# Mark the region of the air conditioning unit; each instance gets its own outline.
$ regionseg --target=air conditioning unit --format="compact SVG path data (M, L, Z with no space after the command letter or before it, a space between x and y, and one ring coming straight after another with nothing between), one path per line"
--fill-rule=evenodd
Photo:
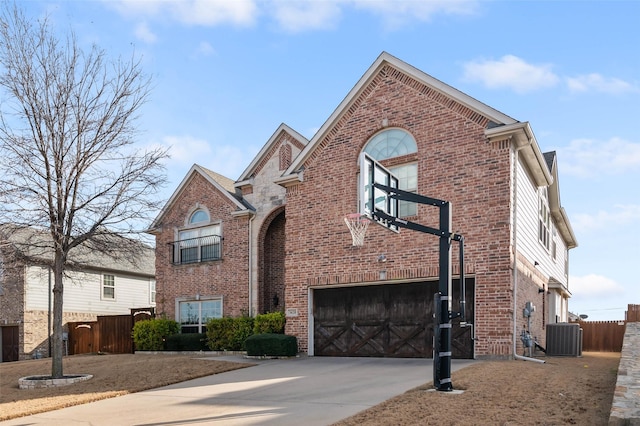
M546 356L573 356L575 357L582 356L582 330L578 323L557 323L553 324L547 324L546 329Z

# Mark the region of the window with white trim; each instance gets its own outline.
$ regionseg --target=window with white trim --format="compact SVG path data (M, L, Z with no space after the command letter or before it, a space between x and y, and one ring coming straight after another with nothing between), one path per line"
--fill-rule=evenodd
M155 303L156 301L156 281L153 279L151 279L149 285L150 303Z
M115 300L115 279L114 275L104 274L102 281L102 292L101 292L103 300Z
M550 247L550 242L551 220L549 209L547 188L542 188L539 192L539 218L538 235L540 243L544 246L547 251Z
M371 138L364 148L365 152L378 161L409 155L417 152L417 145L415 140L412 135L402 129L392 128L378 133ZM410 192L417 192L417 163L408 163L389 167L389 170L398 177L398 188ZM398 217L404 217L415 216L417 213L417 207L416 203L405 201L399 201L398 210Z
M222 300L218 298L216 299L179 301L178 319L182 333L206 333L206 324L210 318L222 318Z
M208 213L204 209L199 209L191 214L188 223L188 228L178 232L178 241L173 243L173 259L175 264L180 264L200 262L221 259L221 224L210 224L210 218Z

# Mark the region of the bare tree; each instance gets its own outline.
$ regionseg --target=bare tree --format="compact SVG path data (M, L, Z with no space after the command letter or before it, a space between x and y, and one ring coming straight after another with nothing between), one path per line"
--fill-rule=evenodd
M156 195L166 179L161 161L166 157L166 151L159 149L144 151L135 148L137 130L135 125L139 109L149 99L150 79L142 73L140 59L108 61L104 51L95 46L86 52L79 47L72 30L63 37L56 36L47 18L32 22L18 7L4 3L0 17L0 89L0 155L0 221L20 226L36 226L50 233L53 254L51 264L54 276L52 377L63 377L63 276L69 261L69 254L82 244L114 255L135 250L136 245L122 244L129 239L113 237L137 232L136 227L142 228L161 205Z

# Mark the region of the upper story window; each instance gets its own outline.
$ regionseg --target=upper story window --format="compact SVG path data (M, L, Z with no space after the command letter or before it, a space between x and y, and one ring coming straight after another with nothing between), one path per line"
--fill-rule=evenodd
M189 220L189 224L194 224L202 222L208 222L209 220L209 216L207 212L201 209L197 209L191 216Z
M152 304L156 303L156 281L153 279L151 279L149 283L149 287L150 301Z
M548 201L548 195L547 188L542 188L539 192L539 218L538 235L540 243L548 250L550 249L550 239L551 225L552 227L551 220Z
M102 282L102 300L115 300L115 279L114 275L104 274Z
M172 258L174 264L179 264L200 262L221 259L221 227L220 223L211 224L210 217L208 213L203 209L199 209L192 213L188 220L188 225L183 229L178 232L178 240L171 243L172 247Z
M364 151L378 161L409 155L417 152L417 145L415 139L407 132L401 129L394 128L382 131L371 138L364 148ZM398 183L399 189L411 192L417 192L417 163L408 163L393 166L388 168L392 173L398 177ZM405 201L400 201L398 207L398 213L399 217L404 217L415 216L417 213L417 204Z

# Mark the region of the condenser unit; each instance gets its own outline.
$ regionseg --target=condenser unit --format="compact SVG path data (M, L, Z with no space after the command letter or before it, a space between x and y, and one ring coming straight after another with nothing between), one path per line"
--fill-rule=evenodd
M578 323L557 323L553 324L547 324L546 329L546 356L582 356L582 330Z

